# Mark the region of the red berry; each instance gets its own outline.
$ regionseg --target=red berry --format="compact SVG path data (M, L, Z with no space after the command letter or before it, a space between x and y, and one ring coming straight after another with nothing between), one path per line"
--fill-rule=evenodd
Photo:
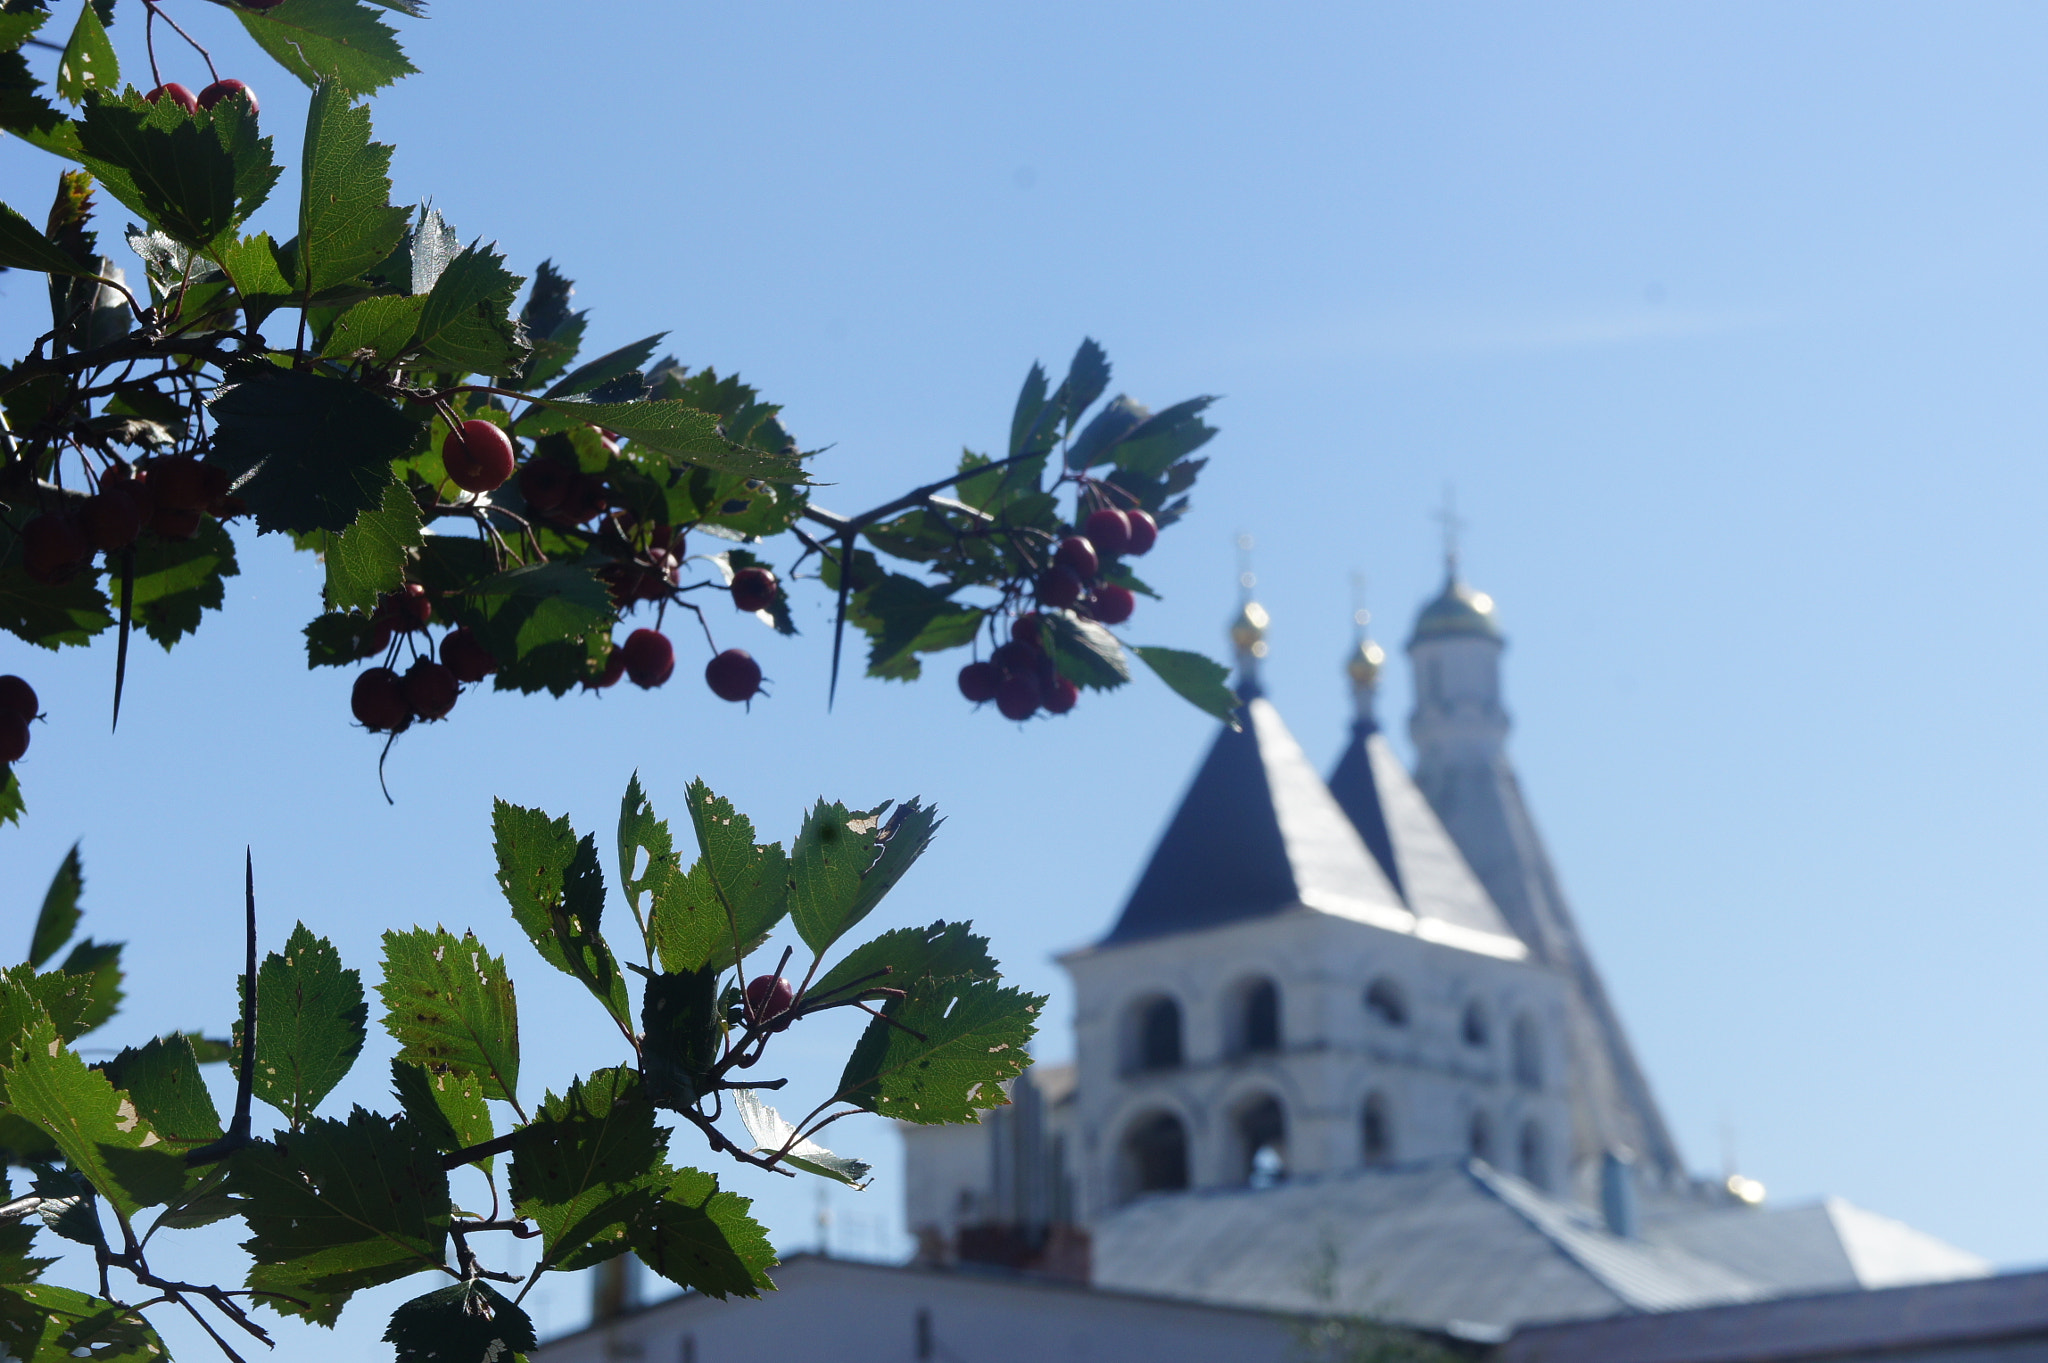
M464 626L448 633L441 641L439 651L440 661L460 683L478 684L497 669L497 663L475 631Z
M1012 641L1034 650L1042 650L1044 617L1037 612L1028 612L1019 616L1013 624L1011 635Z
M0 714L17 714L25 723L38 717L40 713L39 700L32 686L23 678L13 675L0 676Z
M1045 689L1044 708L1051 714L1064 714L1073 709L1079 698L1079 689L1075 683L1064 677L1056 677L1051 686Z
M372 731L399 732L409 726L413 715L401 680L395 672L385 667L375 667L358 675L352 689L351 708L356 719Z
M189 113L198 110L199 100L190 89L179 83L172 82L158 86L144 95L145 101L154 104L158 102L160 97L167 96Z
M134 541L142 526L142 511L134 495L126 485L105 484L101 491L87 498L79 513L82 528L95 549L111 551L125 548Z
M578 476L575 469L563 461L551 458L532 459L521 469L518 480L520 492L531 510L544 513L560 508L573 490Z
M1061 565L1051 568L1039 578L1037 585L1037 597L1043 604L1057 608L1069 607L1079 601L1085 589L1082 577L1069 567Z
M620 650L626 675L638 686L649 689L660 686L670 678L674 669L674 654L671 642L657 630L643 628L634 630L625 641Z
M460 690L456 675L446 666L423 657L416 660L403 678L402 687L407 705L413 714L423 720L438 720L445 717L453 708Z
M584 684L587 690L606 689L616 684L625 673L625 658L622 649L615 648L608 654L602 669L595 675L586 679Z
M432 604L423 585L407 582L396 592L387 594L380 600L376 617L398 632L411 632L425 627L431 618Z
M73 518L61 513L44 513L28 523L21 532L24 568L32 578L47 585L55 585L66 580L77 570L89 562L93 551L85 533Z
M512 442L503 429L488 420L470 419L447 433L442 444L443 463L449 477L457 486L474 493L485 493L496 490L511 477L516 459Z
M1121 585L1110 584L1097 589L1091 612L1097 620L1105 624L1119 624L1130 619L1135 607L1135 593Z
M964 666L959 674L958 683L962 695L971 702L978 704L994 699L1001 682L1001 674L993 662L979 661Z
M389 648L393 637L393 627L386 621L373 618L369 632L358 655L361 658L373 657L383 653Z
M730 589L734 605L742 611L753 612L768 610L774 605L777 595L777 581L773 573L762 567L746 567L735 573Z
M610 508L604 480L593 475L578 475L560 508L560 517L572 524L583 524L601 515Z
M1130 556L1142 555L1148 552L1156 542L1159 530L1157 523L1149 513L1141 510L1134 510L1126 513L1131 527L1130 542L1123 552Z
M4 776L5 768L25 754L30 742L30 730L26 721L11 713L0 713L0 776Z
M1095 545L1087 538L1077 534L1063 539L1055 553L1055 562L1069 569L1082 579L1094 578L1099 569L1099 559Z
M1009 676L1017 673L1034 671L1044 655L1038 648L1020 641L1014 640L993 650L990 661L1001 676Z
M162 539L177 541L190 540L197 535L202 519L202 512L195 510L160 506L152 514L149 524L150 529Z
M1102 508L1090 514L1085 523L1085 534L1099 554L1114 556L1124 553L1131 541L1131 521L1124 512L1110 508Z
M756 1021L766 1021L780 1016L788 1011L794 1002L794 988L787 979L779 976L763 975L751 981L746 987L746 997L750 1011Z
M997 708L1004 717L1016 721L1027 720L1039 707L1043 698L1038 678L1031 671L1010 675L1001 683L996 696Z
M730 702L747 701L760 691L762 676L759 664L744 650L730 649L715 656L707 666L705 674L707 683L715 695Z
M198 106L210 110L225 99L238 95L245 99L252 115L259 113L258 102L253 92L245 83L235 79L225 79L214 82L198 94Z
M202 510L211 499L202 465L198 460L183 455L156 460L149 468L149 484L158 507L182 510Z

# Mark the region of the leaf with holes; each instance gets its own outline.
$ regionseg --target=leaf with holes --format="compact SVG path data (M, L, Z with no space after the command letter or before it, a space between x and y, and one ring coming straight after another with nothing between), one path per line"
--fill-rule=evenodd
M397 1363L467 1363L470 1359L490 1363L513 1359L538 1345L531 1318L516 1304L480 1280L469 1280L416 1297L395 1309L382 1340L395 1346Z
M481 1082L476 1076L442 1065L427 1066L394 1059L392 1063L393 1088L406 1116L446 1155L492 1139L494 1129ZM476 1162L489 1171L494 1158L487 1156Z
M257 972L258 1025L254 1074L254 1094L280 1111L294 1127L302 1126L320 1102L348 1072L361 1050L367 1033L367 1008L359 971L344 968L333 945L298 923L282 952L268 953ZM235 1030L236 1045L243 1044L239 1022Z
M417 70L407 59L392 30L369 7L354 0L291 0L290 4L257 10L235 5L233 11L259 46L293 75L319 90L324 80L339 88L367 94Z
M890 1000L862 1034L842 1075L836 1100L895 1119L920 1124L970 1122L977 1111L1007 1104L1001 1084L1021 1073L1031 1062L1026 1049L1046 998L990 981L958 977L947 980L926 979L909 985L905 998Z
M131 1099L59 1041L53 1027L46 1022L30 1031L9 1067L1 1074L10 1111L44 1133L58 1148L71 1168L90 1182L100 1195L125 1215L175 1198L184 1187L184 1164L177 1152L154 1131Z
M584 983L622 1026L630 1028L630 1008L624 981L600 930L605 891L593 837L578 840L566 817L550 821L545 814L498 800L494 802L493 829L499 883L516 920L545 960Z
M435 1068L444 1067L478 1077L486 1096L515 1102L520 1057L515 990L501 958L492 956L472 934L458 938L442 929L416 928L406 932L388 931L384 934L384 980L376 987L386 1006L384 1026L402 1045L398 1060Z

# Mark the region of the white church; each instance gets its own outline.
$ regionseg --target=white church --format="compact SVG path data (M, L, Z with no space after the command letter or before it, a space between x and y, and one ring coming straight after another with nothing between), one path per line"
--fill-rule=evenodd
M1744 1177L1701 1179L1687 1172L1567 904L1506 753L1501 634L1492 599L1463 582L1454 558L1406 643L1415 672L1412 775L1384 738L1374 704L1385 651L1362 633L1346 668L1357 711L1348 744L1321 775L1259 685L1267 615L1249 600L1230 631L1238 655L1241 729L1219 732L1117 918L1098 942L1062 957L1075 994L1074 1064L1036 1066L1014 1085L1011 1104L966 1127L906 1127L905 1200L919 1255L903 1267L797 1256L776 1273L781 1290L760 1304L683 1297L601 1321L536 1353L553 1363L625 1356L708 1363L835 1331L853 1359L1296 1359L1320 1319L1367 1318L1408 1328L1460 1354L1508 1359L2048 1358L2048 1273L1994 1278L1986 1261L1841 1199L1778 1208ZM1979 1323L2020 1351L1977 1352Z

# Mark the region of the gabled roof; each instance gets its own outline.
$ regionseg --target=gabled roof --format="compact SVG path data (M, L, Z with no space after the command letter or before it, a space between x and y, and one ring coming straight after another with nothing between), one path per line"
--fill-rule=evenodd
M1354 724L1351 738L1329 780L1328 788L1409 908L1418 918L1501 937L1514 937L1513 932L1373 720L1365 717Z

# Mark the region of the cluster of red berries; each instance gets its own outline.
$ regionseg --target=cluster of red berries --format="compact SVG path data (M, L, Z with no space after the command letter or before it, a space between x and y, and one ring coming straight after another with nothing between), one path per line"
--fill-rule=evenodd
M608 689L624 677L646 690L661 686L672 677L675 665L674 644L659 630L642 628L632 631L624 642L612 649L601 672L585 683L588 690ZM707 665L705 675L708 688L721 699L744 703L760 692L763 676L759 664L743 649L729 649L715 655Z
M26 753L30 741L29 723L40 717L38 697L29 683L18 675L0 675L0 780L4 780L8 767Z
M189 88L180 83L172 82L158 86L143 96L146 101L153 104L166 97L190 113L203 108L210 110L229 96L240 95L246 100L252 115L259 113L260 109L253 91L244 82L234 79L222 79L214 82L195 95ZM245 4L244 8L258 8L259 6Z
M1095 510L1086 518L1082 533L1064 537L1055 550L1054 563L1037 579L1037 598L1042 604L1058 609L1068 608L1106 624L1119 624L1129 619L1135 609L1135 595L1124 586L1100 581L1104 561L1147 553L1157 541L1158 528L1153 516L1142 510L1124 511L1106 507Z
M359 673L352 690L351 707L356 719L372 731L398 733L409 727L414 720L432 721L445 718L452 709L464 684L478 684L497 669L497 662L476 632L464 626L449 631L440 639L438 662L433 656L419 655L403 675L387 664ZM403 589L386 597L375 615L371 655L389 646L393 631L409 633L423 629L431 612L423 587L408 583Z
M1074 708L1080 695L1074 682L1059 675L1044 645L1042 616L1034 612L1019 617L1013 624L1011 640L995 648L989 660L971 663L962 668L957 682L964 697L977 704L993 700L1003 717L1017 721L1028 719L1041 708L1052 714L1065 714Z
M156 458L134 466L116 462L100 473L97 490L73 507L45 512L26 523L21 532L25 571L40 583L58 585L89 565L97 552L116 552L130 546L146 530L166 540L188 540L196 536L206 514L225 520L246 510L240 499L230 494L228 475L220 468L183 455Z

